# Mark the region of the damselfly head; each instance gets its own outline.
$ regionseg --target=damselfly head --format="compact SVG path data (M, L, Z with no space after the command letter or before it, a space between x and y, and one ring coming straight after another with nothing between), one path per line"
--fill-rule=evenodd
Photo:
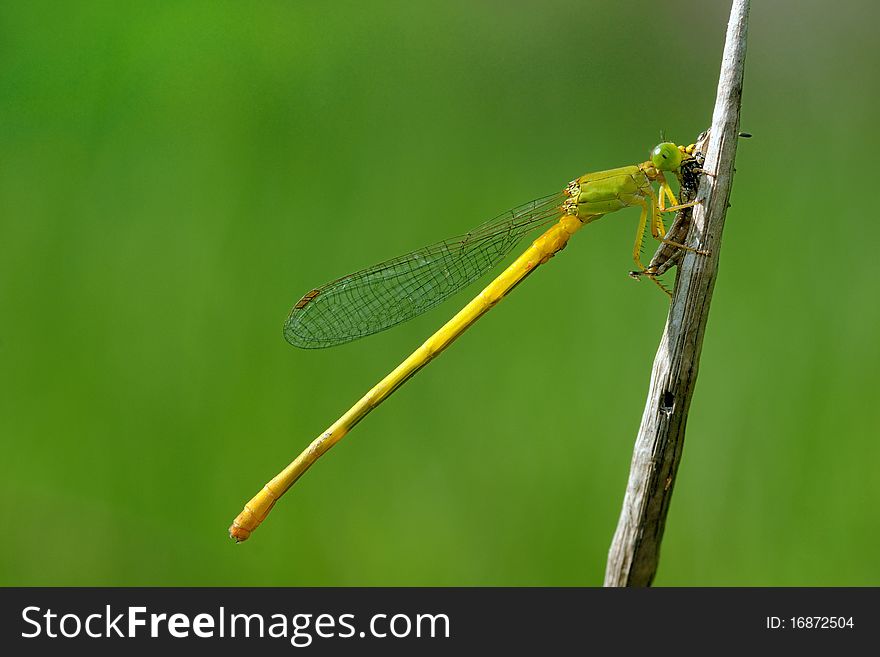
M650 158L653 165L660 171L677 171L681 164L683 153L676 144L669 142L664 142L659 144L652 150Z

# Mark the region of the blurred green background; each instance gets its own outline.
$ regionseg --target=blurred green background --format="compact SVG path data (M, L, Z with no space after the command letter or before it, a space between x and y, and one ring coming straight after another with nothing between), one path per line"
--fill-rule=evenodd
M331 278L462 231L516 204L552 192L580 173L642 161L661 133L686 144L711 122L728 2L542 2L4 3L0 9L0 395L5 535L0 550L0 582L5 585L599 585L618 513L667 302L652 285L627 278L637 209L613 214L578 234L566 251L474 327L455 347L382 406L301 480L249 542L236 546L226 537L226 526L261 485L464 303L479 285L406 325L336 349L307 352L286 345L280 331L289 308L304 292ZM683 459L663 546L657 585L880 585L880 496L876 377L880 364L875 186L878 3L789 0L753 6L742 123L755 139L741 142L722 258Z

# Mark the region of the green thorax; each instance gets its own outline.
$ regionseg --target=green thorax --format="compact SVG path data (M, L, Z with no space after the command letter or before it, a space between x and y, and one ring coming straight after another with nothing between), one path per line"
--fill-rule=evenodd
M568 214L574 215L586 223L593 221L602 215L635 205L643 205L652 196L651 181L662 179L662 173L648 160L647 162L583 175L570 183L564 192L569 198L566 202L565 207Z

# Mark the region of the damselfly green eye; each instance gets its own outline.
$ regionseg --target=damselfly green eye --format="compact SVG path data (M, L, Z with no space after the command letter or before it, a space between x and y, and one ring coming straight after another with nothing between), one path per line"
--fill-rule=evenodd
M673 143L669 142L664 142L656 146L651 153L651 161L656 168L662 171L676 171L680 166L682 158L682 154L678 147Z

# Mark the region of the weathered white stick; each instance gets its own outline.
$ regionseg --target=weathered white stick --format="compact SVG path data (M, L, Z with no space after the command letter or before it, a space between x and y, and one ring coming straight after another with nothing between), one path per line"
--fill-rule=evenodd
M697 197L702 203L695 207L688 245L711 252L709 257L687 252L681 262L666 326L654 361L647 401L636 441L621 516L610 548L605 577L605 586L649 586L656 572L664 527L683 446L687 416L697 376L700 353L718 266L722 233L730 194L738 136L749 6L749 0L733 0L716 99L704 168L715 176L704 176Z

